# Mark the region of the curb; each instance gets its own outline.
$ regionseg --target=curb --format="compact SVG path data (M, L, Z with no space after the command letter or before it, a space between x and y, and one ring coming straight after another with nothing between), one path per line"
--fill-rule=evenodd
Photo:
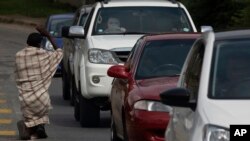
M19 16L14 16L10 15L12 16L0 16L0 22L2 23L17 24L22 25L33 26L40 25L45 23L45 19L43 18L34 18Z

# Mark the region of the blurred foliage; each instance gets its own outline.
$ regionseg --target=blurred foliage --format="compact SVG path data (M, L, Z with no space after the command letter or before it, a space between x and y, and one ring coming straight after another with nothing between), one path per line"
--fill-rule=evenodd
M234 24L235 22L234 27L237 28L250 28L250 0L240 0L239 2L241 5L241 9L239 15L239 17L232 17L232 20L235 21Z
M46 17L51 14L54 14L71 12L75 11L76 8L71 6L67 4L57 3L59 2L54 2L51 0L0 0L0 14L3 15L12 15L10 14L17 15L17 14L21 15L33 17Z
M232 29L237 27L241 27L243 26L241 20L246 16L247 12L250 12L250 11L246 11L246 3L241 0L190 0L180 0L187 8L191 15L198 29L201 25L208 25L212 26L215 30L225 30ZM248 1L250 0L245 0Z
M191 15L198 29L199 29L201 25L210 25L216 30L223 30L243 28L250 28L250 0L177 0L184 4L187 8ZM9 15L11 14L16 15L16 14L33 17L46 17L51 14L74 12L76 8L69 5L56 2L58 0L0 0L0 15ZM91 2L95 0L85 0Z

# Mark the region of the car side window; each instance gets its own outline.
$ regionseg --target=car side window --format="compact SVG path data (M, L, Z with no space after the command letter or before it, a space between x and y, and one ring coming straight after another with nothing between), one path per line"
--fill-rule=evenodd
M77 11L74 18L73 25L77 25L79 18L80 14L79 11Z
M132 67L133 69L133 65L135 64L135 56L137 55L133 55L136 53L134 52L137 52L138 47L141 45L142 39L139 39L132 49L130 53L126 62L125 61L125 66L130 70Z
M184 87L188 89L191 93L190 98L190 100L194 102L197 101L198 95L199 85L203 60L204 55L205 47L202 41L198 42L197 43L191 51L191 55L190 55L186 70L184 77L184 84L183 82Z
M95 8L92 8L89 14L88 14L86 22L84 27L85 33L85 35L87 35L91 21L95 10Z
M85 14L82 14L79 21L79 25L81 26L85 26L86 18L87 20L88 13L83 13Z

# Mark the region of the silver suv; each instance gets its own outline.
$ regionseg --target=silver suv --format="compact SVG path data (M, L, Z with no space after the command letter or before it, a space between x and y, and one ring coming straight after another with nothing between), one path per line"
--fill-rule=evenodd
M63 99L67 100L70 99L71 101L71 105L75 104L74 103L74 94L73 96L74 92L75 94L74 87L72 87L71 80L74 80L73 61L74 56L75 52L75 41L78 39L70 38L68 35L69 26L65 26L62 30L63 42L63 50L64 54L62 62L62 71L63 89ZM76 26L84 26L85 23L88 15L92 7L91 5L84 5L77 9L74 15L73 24L71 25Z

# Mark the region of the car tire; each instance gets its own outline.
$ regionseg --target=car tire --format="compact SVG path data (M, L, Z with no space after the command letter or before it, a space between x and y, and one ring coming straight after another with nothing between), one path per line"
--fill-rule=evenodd
M72 81L70 82L71 84L71 90L70 103L71 106L74 106L75 102L76 97L75 99L76 93L76 88L74 76L72 76Z
M76 101L75 100L74 109L74 117L76 121L79 121L80 119L80 103Z
M75 89L75 96L71 98L74 98L74 117L76 121L79 121L80 119L80 99L79 101L80 97L79 99L80 95L80 92L77 91L77 89ZM76 87L75 81L72 81L73 87L77 88Z
M95 105L93 101L85 98L81 95L79 96L80 98L80 125L83 127L97 127L99 125L100 119L100 108L96 105Z
M117 135L117 133L114 121L111 115L111 141L121 141L121 140Z
M70 98L70 92L69 83L68 76L64 68L62 70L62 78L63 92L63 99L65 100L69 100Z
M127 132L126 121L125 114L123 110L122 115L123 129L123 139L124 137L123 141L129 141Z

